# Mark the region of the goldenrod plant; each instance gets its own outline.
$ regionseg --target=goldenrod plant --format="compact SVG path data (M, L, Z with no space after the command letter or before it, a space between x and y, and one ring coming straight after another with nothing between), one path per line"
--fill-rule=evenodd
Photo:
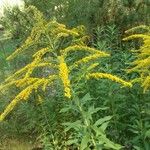
M138 39L142 39L143 43L140 47L135 53L136 53L136 59L132 62L132 66L134 66L130 69L128 69L128 73L133 72L137 72L139 73L139 77L133 80L133 82L140 82L142 87L144 88L144 92L146 92L150 87L150 28L149 26L141 25L142 26L135 27L131 29L126 31L126 33L133 34L123 39L126 41L129 40ZM142 30L142 34L141 32Z
M68 142L67 140L65 144L66 146L70 146L73 145L72 149L81 149L79 150L93 149L97 150L110 149L118 150L124 147L111 141L106 135L106 128L108 127L109 123L112 118L112 116L107 116L97 119L93 118L94 114L95 114L102 111L108 111L108 107L95 107L91 102L91 106L87 107L86 106L92 99L92 98L88 92L85 96L79 99L79 97L75 97L72 102L68 105L67 105L59 112L63 113L67 113L69 110L74 111L80 116L77 121L71 122L68 121L62 124L65 126L65 132L69 133L67 132L73 131L73 135L72 133L68 138Z
M38 23L35 24L30 35L21 46L12 53L12 54L6 59L10 61L18 56L22 56L23 55L29 58L31 61L12 75L7 78L1 86L0 90L4 92L8 88L17 87L20 91L13 99L3 112L1 113L0 118L1 121L13 110L16 105L22 101L27 101L33 92L39 94L42 89L43 92L52 85L59 83L63 86L64 95L67 99L71 99L74 95L74 87L73 83L76 84L73 80L80 82L81 79L87 80L93 78L99 79L102 78L106 78L116 82L120 83L124 86L130 87L133 85L129 82L127 82L113 75L105 73L93 72L91 71L100 64L95 61L102 57L107 57L111 55L101 50L93 48L88 47L86 43L89 37L85 34L85 30L84 26L79 26L73 29L69 29L63 24L58 23L55 20L51 21L47 21L40 16ZM74 75L75 72L79 72L83 74L80 78L76 78ZM82 67L86 65L86 73L82 73Z

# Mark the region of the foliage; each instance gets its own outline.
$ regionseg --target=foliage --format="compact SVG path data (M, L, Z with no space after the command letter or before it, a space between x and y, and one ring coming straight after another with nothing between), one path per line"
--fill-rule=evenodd
M92 27L103 26L113 24L117 25L117 26L121 27L121 31L135 25L144 23L148 24L149 22L149 1L145 0L139 1L141 0L87 0L75 0L77 1L69 0L57 0L43 1L31 0L27 0L26 2L25 0L26 5L33 5L35 6L41 11L49 18L53 18L54 17L66 24L70 26L76 26L82 24L86 26L90 31L94 28Z
M125 147L125 149L144 149L149 150L149 137L147 133L149 132L149 105L150 93L143 93L142 89L135 83L133 89L121 89L116 85L106 81L102 81L99 83L93 80L88 83L89 87L90 94L95 98L94 103L96 106L105 107L109 107L109 109L106 113L105 112L105 116L114 114L111 120L110 125L110 131L108 132L111 138L117 142L122 143ZM140 42L135 42L131 41L120 43L120 33L118 33L118 27L114 26L106 26L104 27L98 27L96 30L96 40L92 42L95 47L101 49L106 49L108 52L112 50L112 54L110 59L106 61L106 60L101 61L101 67L98 68L99 71L104 71L121 76L124 78L128 78L133 79L138 78L138 73L126 74L126 69L130 67L131 69L130 63L135 60L135 56L131 54L130 48L135 49L140 46ZM115 47L113 52L111 47ZM102 112L101 116L104 115Z
M35 23L42 17L43 17L43 14L37 10L37 8L33 6L29 6L29 7L22 10L17 6L16 6L12 8L6 8L4 12L4 16L1 18L0 19L0 23L5 29L5 31L9 32L12 38L16 39L20 39L22 40L27 37Z
M74 111L74 113L78 114L79 113L80 118L74 122L67 122L62 124L65 126L66 126L65 131L66 132L68 132L73 129L74 131L72 135L71 135L66 143L66 145L74 145L74 149L78 147L81 150L93 148L91 149L100 149L98 150L105 149L121 149L121 146L117 144L114 143L107 138L106 135L105 131L112 116L106 116L95 121L95 120L93 117L93 115L99 111L103 111L108 109L109 108L104 108L96 107L95 109L94 105L89 106L91 107L86 108L88 101L92 99L89 94L87 94L81 99L80 100L77 96L73 101L72 104L70 104L61 110L61 112Z

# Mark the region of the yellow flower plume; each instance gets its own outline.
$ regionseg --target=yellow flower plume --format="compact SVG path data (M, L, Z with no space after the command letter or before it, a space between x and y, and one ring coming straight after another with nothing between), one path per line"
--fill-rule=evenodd
M64 89L64 95L69 98L71 98L71 87L69 77L69 70L64 60L63 56L58 56L59 62L60 63L59 66L59 75L63 83Z
M116 76L110 74L104 73L89 73L88 75L87 73L87 77L86 75L87 79L93 78L97 79L104 78L109 79L118 83L120 83L124 86L132 87L132 84L129 82L127 82Z

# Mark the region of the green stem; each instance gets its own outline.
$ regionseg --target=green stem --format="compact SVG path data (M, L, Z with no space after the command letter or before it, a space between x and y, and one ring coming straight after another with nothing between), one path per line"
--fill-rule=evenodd
M86 125L86 127L90 134L91 140L92 138L92 142L94 146L95 147L96 147L96 143L94 139L94 135L93 137L90 127L89 129L90 125L89 123L88 125L88 120L86 118L84 114L84 111L81 105L80 104L79 100L77 101L78 105L77 105L82 116L84 124Z

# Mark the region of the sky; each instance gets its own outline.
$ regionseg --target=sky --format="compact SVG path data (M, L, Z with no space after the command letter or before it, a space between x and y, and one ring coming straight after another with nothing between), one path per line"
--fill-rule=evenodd
M3 8L6 7L10 7L16 5L22 5L23 4L23 0L0 0L0 15L4 14L3 13Z

